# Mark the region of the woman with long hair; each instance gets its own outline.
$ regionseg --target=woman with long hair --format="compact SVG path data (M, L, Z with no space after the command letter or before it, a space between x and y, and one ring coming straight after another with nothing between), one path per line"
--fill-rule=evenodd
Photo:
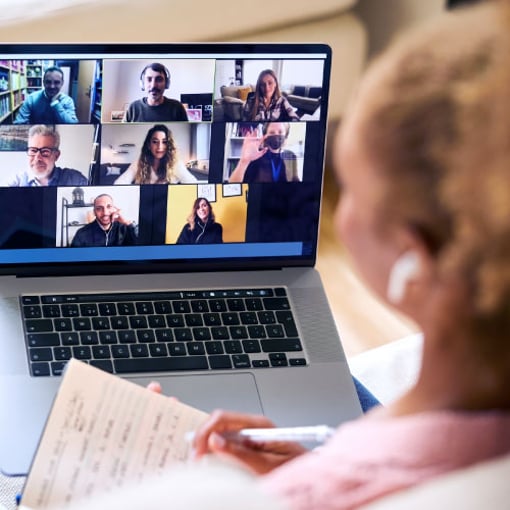
M260 72L255 88L255 92L249 95L243 109L243 121L297 121L299 118L294 109L282 94L279 86L277 77L274 71L269 68Z
M214 244L223 243L222 235L223 231L222 225L216 222L211 203L205 197L199 197L194 201L191 212L187 219L187 223L183 228L177 240L176 244Z
M166 126L162 124L155 124L147 133L141 149L139 158L130 165L126 170L115 182L115 184L166 184L195 183L196 179L186 168L184 164L179 160L177 148L170 129Z

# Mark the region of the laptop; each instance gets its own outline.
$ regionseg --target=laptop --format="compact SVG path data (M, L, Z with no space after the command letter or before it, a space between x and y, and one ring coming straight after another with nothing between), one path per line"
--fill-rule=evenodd
M67 360L74 356L144 386L154 379L160 381L164 392L209 413L216 407L266 415L280 426L325 424L334 426L361 413L343 349L315 263L317 251L327 119L331 50L324 44L174 44L0 45L0 291L0 470L7 475L26 475ZM262 90L277 91L269 108L256 95L257 80Z

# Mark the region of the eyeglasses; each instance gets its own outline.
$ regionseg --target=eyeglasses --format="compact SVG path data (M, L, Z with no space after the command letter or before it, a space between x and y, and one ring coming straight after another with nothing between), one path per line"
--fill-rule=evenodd
M53 151L54 152L59 150L57 148L45 147L40 148L34 147L28 147L27 150L27 154L30 156L36 156L39 151L41 155L41 156L45 158L49 158Z

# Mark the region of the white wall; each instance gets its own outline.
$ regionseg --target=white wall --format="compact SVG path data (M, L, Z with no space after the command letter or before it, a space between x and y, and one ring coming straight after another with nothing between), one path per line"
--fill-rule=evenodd
M111 122L110 114L112 110L124 110L126 105L147 95L141 90L139 77L144 67L154 61L152 60L135 59L137 60L106 60L103 65L103 75L102 118L103 122ZM182 93L212 93L214 85L214 59L162 59L157 62L166 66L171 76L170 86L165 95L170 98L179 100Z

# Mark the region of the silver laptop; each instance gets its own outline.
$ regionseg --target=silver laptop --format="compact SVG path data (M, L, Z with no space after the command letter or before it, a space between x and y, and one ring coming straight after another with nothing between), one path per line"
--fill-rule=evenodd
M360 407L333 318L315 264L318 240L331 56L329 47L321 44L256 44L82 45L0 45L0 438L0 468L5 475L26 475L66 361L73 356L142 385L159 380L165 393L206 411L221 408L265 414L281 426L323 424L334 425L360 415ZM257 90L275 92L268 107Z

